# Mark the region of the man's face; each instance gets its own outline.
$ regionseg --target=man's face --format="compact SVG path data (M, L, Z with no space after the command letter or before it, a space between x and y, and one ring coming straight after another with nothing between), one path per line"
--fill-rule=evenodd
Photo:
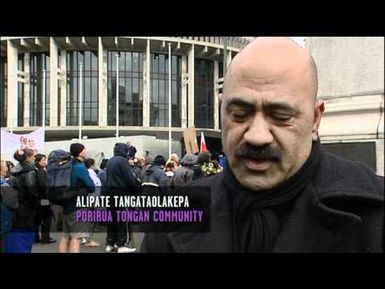
M85 147L79 154L80 157L84 159L87 159L88 153L87 149Z
M33 150L33 154L29 157L27 159L30 163L34 163L35 162L36 150Z
M222 141L229 165L238 181L247 188L255 191L274 188L296 173L305 162L311 150L312 138L316 140L316 132L318 128L320 115L316 104L311 95L311 91L308 86L302 84L303 79L298 79L294 73L293 77L286 73L267 73L266 77L262 75L257 78L250 67L246 66L229 79L224 92L221 110L222 116Z

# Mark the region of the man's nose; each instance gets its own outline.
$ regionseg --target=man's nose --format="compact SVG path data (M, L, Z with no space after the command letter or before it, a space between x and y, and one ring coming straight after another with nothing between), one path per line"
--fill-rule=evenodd
M250 124L248 129L244 135L244 140L248 143L257 146L261 146L270 144L274 141L273 135L271 132L271 125L265 118L262 114L257 114L253 119L251 123Z

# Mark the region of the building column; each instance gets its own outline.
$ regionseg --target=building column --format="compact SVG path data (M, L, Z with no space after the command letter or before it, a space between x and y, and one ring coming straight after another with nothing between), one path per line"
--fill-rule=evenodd
M215 60L214 63L214 129L219 130L219 90L218 86L219 70L219 66L218 61Z
M17 105L18 90L17 71L18 49L12 44L11 40L7 40L7 69L8 73L7 86L7 125L12 131L17 125L17 112L18 110Z
M24 57L24 82L24 105L23 122L23 126L25 127L29 127L30 125L30 54L25 52Z
M49 94L50 100L50 117L49 126L54 127L55 127L59 124L57 122L58 118L57 114L58 112L58 47L53 37L50 37L50 96Z
M150 68L151 62L150 41L148 38L147 42L146 51L144 54L143 61L143 127L149 127L150 125L150 116L151 84L151 72Z
M107 77L107 51L104 49L101 37L98 37L98 88L99 96L98 94L99 104L99 126L107 126L107 118L108 114L107 109L108 104Z
M376 153L376 173L382 176L384 176L384 139L382 138L383 139L378 139L375 141Z
M61 126L66 126L66 114L67 102L66 104L67 96L67 80L66 59L66 51L62 49L61 53L60 62L60 70L61 72L60 79L60 124L57 124Z
M182 55L182 70L181 75L182 79L181 84L182 84L181 103L181 124L182 128L187 128L187 115L188 111L187 102L188 90L187 92L188 84L187 64L187 57L186 55Z
M194 45L193 43L190 49L189 48L188 57L188 123L188 127L190 127L195 126L194 121L194 91L195 85L194 81L195 61Z
M376 143L376 158L377 162L376 166L377 166L376 171L378 175L384 176L384 94L382 94L382 100L380 106L380 113L381 113L377 129L377 139L375 143Z

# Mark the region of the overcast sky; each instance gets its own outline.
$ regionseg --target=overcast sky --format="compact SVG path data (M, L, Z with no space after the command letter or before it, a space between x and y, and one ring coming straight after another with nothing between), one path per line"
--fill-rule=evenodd
M303 48L305 44L304 45L305 37L289 37L292 39L302 46Z
M304 46L305 37L289 37L292 39L302 46L303 48ZM246 37L244 38L252 39L255 37Z

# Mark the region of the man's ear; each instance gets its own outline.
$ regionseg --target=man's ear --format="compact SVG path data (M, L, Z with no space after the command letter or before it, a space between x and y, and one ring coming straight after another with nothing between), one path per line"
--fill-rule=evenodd
M218 96L219 103L219 107L221 107L223 98L223 93L219 93Z
M322 115L325 109L325 106L324 101L320 100L317 100L315 104L314 113L314 121L312 129L312 137L313 141L316 141L318 138L318 131L320 124Z

